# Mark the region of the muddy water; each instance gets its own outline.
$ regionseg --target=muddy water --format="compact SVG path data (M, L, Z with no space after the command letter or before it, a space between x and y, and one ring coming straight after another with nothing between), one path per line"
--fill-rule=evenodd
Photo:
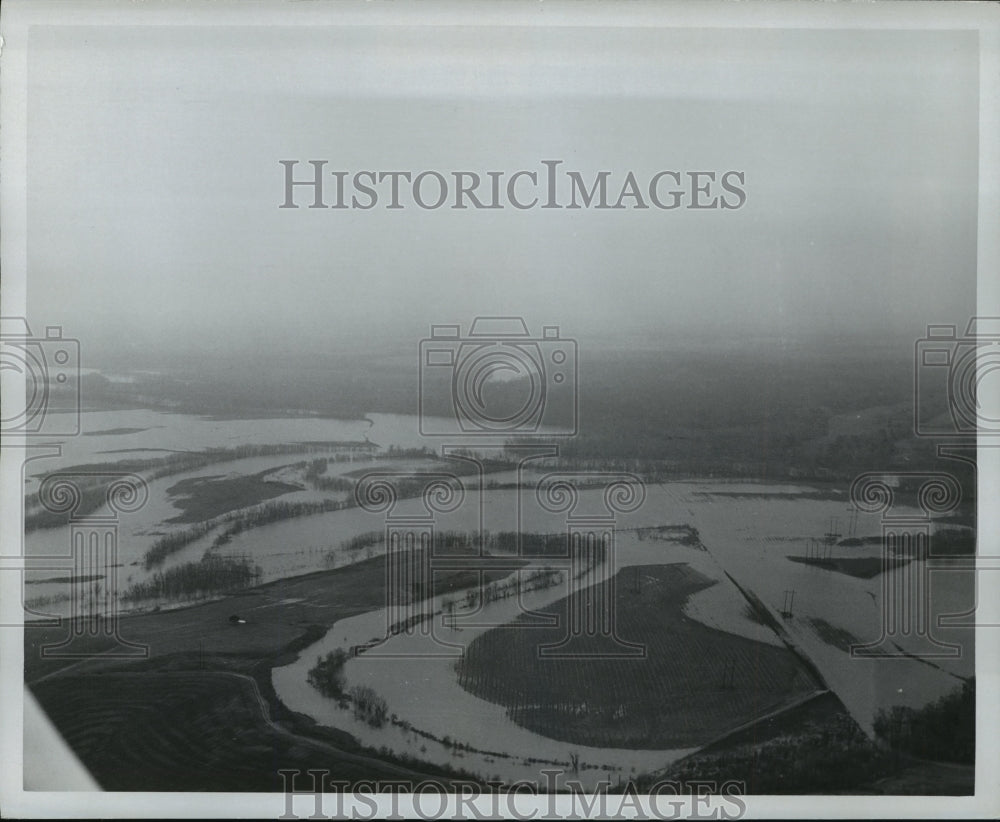
M574 582L568 579L559 585L490 604L474 613L460 606L451 621L438 613L431 635L397 635L373 649L349 660L344 668L345 686L368 685L385 698L397 721L376 729L354 718L350 708L342 708L307 684L306 677L317 657L339 648L346 649L385 635L388 618L384 609L337 622L322 640L304 651L296 662L271 672L278 697L290 708L354 734L363 744L473 773L482 778L543 780L540 769L560 767L568 771L572 756L578 756L579 770L575 775L589 790L605 779L613 783L667 766L693 749L659 750L600 749L546 738L511 722L504 707L475 697L458 685L454 664L464 648L492 625L506 624L525 610L536 610L568 595ZM626 535L616 566L687 561L699 553L702 566L712 565L705 555L690 548L666 543L641 543ZM467 744L475 750L456 750L445 738ZM434 611L441 611L443 596L434 601Z
M975 668L968 632L934 626L939 642L965 643L959 655L928 659L857 659L817 626L823 623L864 643L880 637L884 599L882 576L867 580L792 562L786 556L805 554L807 543L827 532L831 516L846 524L850 514L846 498L825 500L799 496L809 487L705 482L680 482L647 486L645 502L636 512L618 515L618 566L666 560L680 549L667 543L629 538L627 528L688 524L698 529L708 554L684 549L685 561L705 563L708 575L718 578L722 567L743 587L754 592L784 627L790 639L810 657L862 726L868 728L877 709L895 704L921 705L953 688ZM414 418L382 416L358 422L299 420L216 422L199 418L142 411L84 415L84 431L144 428L141 432L80 437L65 444L62 459L32 462L32 473L82 461L114 459L109 450L134 449L123 458L155 447L193 449L241 444L369 437L381 445L416 446ZM509 746L509 758L455 751L411 732L388 728L367 741L421 756L463 760L481 774L502 766L512 775L538 766L514 757L525 753L557 762L568 761L568 746L532 735L501 717L503 710L478 700L476 710L443 710L473 698L456 686L450 663L431 663L423 674L434 687L405 687L417 681L386 673L362 657L351 664L350 677L391 689L392 703L411 713L415 726L440 737L481 741L483 750ZM385 529L386 514L348 509L277 523L243 533L222 549L224 553L250 556L273 579L365 559L366 552L345 553L340 544L359 533ZM563 533L570 518L605 513L603 490L581 490L576 510L558 512L543 510L533 489L469 491L453 511L433 513L434 530ZM213 466L151 483L148 506L119 520L120 585L145 578L140 559L154 540L177 526L165 522L178 514L165 489L186 477L255 472L297 461L286 455ZM774 644L775 636L746 617L742 603L715 586L690 598L685 613L711 626ZM966 611L974 604L971 574L934 572L931 576L933 615ZM303 711L348 729L357 724L305 685L304 671L274 673ZM678 752L589 752L584 757L595 780L601 769L620 775L668 759ZM68 553L68 528L31 533L27 539L28 554L56 556ZM215 536L211 533L173 556L164 567L200 558ZM392 516L411 517L428 514L420 500L400 500ZM882 523L876 516L859 516L855 536L879 535ZM913 633L892 638L902 651L920 655L926 646ZM66 591L66 582L27 586L28 597ZM429 690L450 695L451 703L426 702L420 693ZM781 617L786 591L796 591L792 616ZM282 497L290 501L315 499L315 492L301 491ZM357 629L347 625L343 637L365 632L362 616ZM879 555L877 547L852 549L855 555ZM310 648L302 656L311 665L320 649ZM906 570L890 571L889 582L903 580ZM507 603L492 604L499 622ZM457 644L467 643L474 635L467 627ZM557 588L537 595L555 598ZM61 613L57 604L45 611ZM380 462L377 471L393 468Z

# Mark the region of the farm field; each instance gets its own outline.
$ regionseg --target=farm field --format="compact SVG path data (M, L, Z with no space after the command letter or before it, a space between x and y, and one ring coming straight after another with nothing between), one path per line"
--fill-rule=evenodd
M402 768L503 780L538 779L541 767L577 767L585 785L658 772L708 743L718 745L735 733L752 739L794 716L812 716L799 702L827 686L838 695L836 716L870 734L873 715L883 705L925 705L971 671L973 653L931 664L913 658L886 662L850 658L850 645L877 639L884 582L877 517L861 514L835 557L803 556L834 520L851 516L844 494L828 486L719 480L685 480L645 485L643 506L615 518L614 581L575 589L559 556L521 556L524 578L556 565L558 584L520 596L511 553L494 576L456 566L434 576L434 589L411 588L405 600L432 594L431 612L460 617L437 634L457 655L445 659L391 660L393 650L415 651L414 637L391 635L382 658L366 650L344 666L348 685L370 688L388 703L392 721L375 730L307 685L306 673L320 654L341 648L370 648L386 630L384 544L370 537L385 533L386 516L346 503L359 476L373 471L402 476L446 470L453 466L424 452L365 451L320 441L274 441L274 451L236 459L233 449L192 456L177 473L150 475L148 504L120 518L118 581L124 639L149 646L149 659L42 660L38 649L66 632L33 625L26 633L26 681L83 759L104 757L115 764L93 768L107 788L135 789L117 774L126 757L144 762L126 778L150 789L196 789L208 784L255 790L274 789L276 767L321 766L351 774L351 756L367 761L359 773L380 776ZM539 505L536 470L524 488L513 470L491 474L481 488L466 475L463 503L434 519L434 533L482 534L495 541L513 534L565 535L566 515ZM564 620L587 598L600 600L609 586L614 590L618 636L648 649L644 659L539 659L536 646L559 642L560 628L516 629L524 608ZM247 562L265 584L240 590L195 591L139 602L125 594L156 575L206 561ZM78 584L96 593L109 579L54 570L28 580L27 596L43 598ZM960 574L940 574L933 579L936 608L959 613L968 601ZM27 535L28 554L65 554L69 528L41 527ZM107 424L87 441L137 437L156 428ZM578 488L577 511L602 510L604 488L585 483ZM495 580L506 593L498 600L469 600L468 589ZM146 565L152 545L184 536L158 563ZM422 516L422 500L400 498L394 516ZM795 590L794 614L782 615L783 596ZM282 421L255 442L267 443L286 430ZM85 639L83 651L100 655L108 646ZM581 639L577 650L598 650L600 638ZM318 431L316 421L290 420L288 426ZM82 715L109 716L105 731ZM958 640L959 629L942 628L941 638Z
M125 660L101 653L115 650L106 639L89 638L73 649L87 658L42 658L41 646L62 641L68 628L32 627L25 631L25 681L62 735L106 790L184 790L281 791L279 768L325 767L345 778L394 778L441 774L434 766L394 762L365 752L349 734L317 726L281 705L270 684L270 669L316 640L339 618L372 610L384 603L385 559L378 557L349 566L260 586L224 600L170 611L122 617L119 636L148 648L148 656ZM246 623L233 626L228 618L237 612ZM450 581L442 575L439 584L446 587Z
M77 755L104 790L123 791L221 790L225 791L282 790L282 782L276 767L327 768L344 779L362 779L380 771L379 762L333 749L322 741L299 738L268 720L254 680L245 674L214 672L152 672L118 672L64 677L43 682L33 689L36 697ZM381 771L388 775L396 770L385 764Z
M66 628L34 628L26 631L26 682L68 742L106 790L213 790L280 791L277 768L328 768L340 778L392 779L434 776L445 779L463 764L460 758L449 771L419 758L362 748L347 732L319 725L286 707L271 686L271 669L302 653L305 657L330 623L352 614L366 616L381 602L384 571L380 558L332 571L263 585L228 600L160 613L123 617L120 627L122 636L148 645L149 657L130 661L99 656L108 644L93 640L75 650L93 653L89 659L42 659L39 646L62 639ZM821 698L791 709L781 720L769 720L714 743L712 750L726 751L733 743L773 737L775 721L786 732L798 725L798 718L841 712L835 699ZM909 784L925 784L931 777L927 763L918 763L897 776ZM245 616L247 623L234 627L227 618L234 611ZM891 792L887 784L872 792Z
M509 626L494 629L474 639L457 669L461 685L479 697L504 705L515 722L548 737L596 747L665 749L698 746L738 725L758 717L820 687L790 651L707 627L684 616L683 605L689 595L718 583L683 564L634 567L642 582L637 588L633 568L598 586L615 585L616 627L619 639L645 646L645 658L548 658L537 653L540 646L557 644L565 633L558 627L526 628L523 616ZM571 610L583 606L579 599L591 595L600 602L604 591L579 591L541 610L565 623ZM614 640L596 636L581 638L571 649L581 655L617 651Z

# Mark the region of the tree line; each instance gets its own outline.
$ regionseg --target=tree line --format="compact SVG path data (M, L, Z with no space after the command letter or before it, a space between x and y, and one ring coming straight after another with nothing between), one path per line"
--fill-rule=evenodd
M199 561L187 563L154 574L147 580L133 584L123 592L122 599L129 601L164 598L173 599L190 595L203 595L231 591L249 587L259 583L262 577L262 569L245 558L222 557L215 555L207 555Z

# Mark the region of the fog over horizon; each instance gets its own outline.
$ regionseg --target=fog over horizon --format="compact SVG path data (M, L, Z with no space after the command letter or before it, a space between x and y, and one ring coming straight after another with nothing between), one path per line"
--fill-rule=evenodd
M906 351L931 322L963 325L975 310L978 152L978 50L975 32L508 28L129 28L47 27L31 34L28 125L28 314L37 335L54 323L81 341L85 366L112 357L140 365L163 358L289 358L299 353L367 351L401 355L440 322L468 325L476 315L522 315L536 336L545 324L606 349L624 348L861 346L871 339ZM612 197L629 171L644 181L660 170L744 172L747 203L736 210L421 210L282 209L284 160L327 159L329 170L490 171L543 170L542 160L558 160L590 181L599 170L610 170Z

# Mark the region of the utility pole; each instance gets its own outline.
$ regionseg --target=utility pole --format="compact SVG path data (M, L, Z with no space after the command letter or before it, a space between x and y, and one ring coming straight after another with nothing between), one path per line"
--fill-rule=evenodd
M784 600L781 614L785 619L790 618L794 615L792 610L795 592L795 590L784 590Z
M831 517L828 531L825 536L827 543L831 545L841 536L838 532L839 518Z

